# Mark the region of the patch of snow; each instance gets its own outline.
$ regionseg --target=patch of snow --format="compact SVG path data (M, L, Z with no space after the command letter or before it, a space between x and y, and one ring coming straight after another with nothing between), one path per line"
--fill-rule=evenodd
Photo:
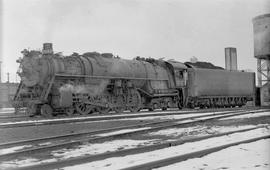
M196 116L200 116L207 115L212 116L214 114L218 114L230 112L232 111L220 111L218 112L214 112L198 113L190 114L190 112L187 116L187 114L171 115L167 115L163 116L162 115L158 117L156 116L145 117L131 118L125 118L125 120L139 120L154 119L175 119L188 118L192 118Z
M87 154L98 154L108 152L125 149L134 148L140 146L144 146L153 144L156 140L113 140L115 141L111 141L102 143L90 144L82 145L78 148L74 149L64 149L57 151L53 151L52 154L56 157L61 157L61 159L66 159L68 158L81 156Z
M41 143L38 145L43 146L53 144L50 142L44 142L46 143Z
M167 136L171 136L175 137L184 135L185 134L189 134L189 132L197 130L196 131L198 130L198 127L190 127L188 128L174 128L161 130L154 132L152 132L144 135L147 136L160 135ZM202 127L200 128L206 128L204 127L200 126Z
M245 129L255 127L255 125L247 125L243 126L216 126L210 127L202 126L198 126L183 128L176 128L166 129L146 134L144 134L148 136L159 135L176 137L180 137L184 135L190 135L195 132L197 132L201 135L206 134L210 134L221 133L230 131L237 130Z
M18 160L18 159L10 161L4 161L0 163L0 169L4 169L17 168L30 166L44 163L55 162L58 160L54 158L50 159L41 160L34 158L27 158L25 159Z
M117 131L116 131L105 133L99 134L94 136L107 136L120 134L130 132L138 131L148 129L150 129L150 127L146 127L144 128L130 129L125 129Z
M0 108L0 111L8 111L6 110L10 111L10 110L14 111L16 109L12 108Z
M239 169L255 169L270 170L270 157L269 153L270 149L270 139L262 140L246 144L242 144L237 146L230 147L226 149L205 156L201 158L196 158L185 161L156 169L157 170L176 170L183 169L196 170L201 169L205 170L222 169L234 170Z
M5 113L11 114L9 113L14 113L15 109L13 108L0 108L0 114L7 114Z
M97 161L73 166L63 168L69 170L74 169L100 169L109 170L125 168L137 165L148 162L167 158L188 153L205 149L213 147L222 145L225 143L231 143L243 140L262 136L270 133L269 129L263 128L258 129L246 132L238 133L220 137L212 138L200 141L194 142L186 143L182 145L157 150L138 154L130 155L122 157L115 157L106 159L101 161Z
M33 162L37 162L40 160L33 158L29 158L21 160L18 159L10 161L1 162L0 165L0 169L15 168L22 165L24 166L28 166L33 165Z
M23 146L19 146L8 148L2 149L0 150L0 154L5 154L15 152L18 150L24 149L25 148L32 147L32 145L21 145Z
M220 120L236 119L245 118L259 117L262 116L270 116L270 112L268 110L267 112L255 113L248 114L244 115L235 116L221 119Z
M200 118L193 118L192 121L197 120L205 120L209 119L209 117L202 117ZM176 123L184 123L191 122L191 120L187 120L181 121L181 120ZM227 116L231 116L232 117L227 117L228 119L232 118L235 113L233 113L229 114L231 113L227 114ZM211 118L213 118L222 116L224 115L217 115L211 116L211 114L208 115L212 117ZM242 116L247 116L251 114L255 114L253 113L247 113L243 115L239 115ZM220 118L220 120L223 120L227 118L225 118Z

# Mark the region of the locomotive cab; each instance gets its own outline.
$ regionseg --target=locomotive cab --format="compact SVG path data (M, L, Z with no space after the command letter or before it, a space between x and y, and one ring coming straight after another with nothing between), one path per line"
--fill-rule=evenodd
M174 78L174 81L175 87L173 88L177 89L179 97L179 102L177 103L178 107L179 108L180 108L184 107L186 102L185 103L187 96L187 88L188 74L188 70L187 72L188 67L183 63L175 61L168 61L167 63L167 67L170 69L172 74Z
M171 69L173 73L175 81L175 87L178 88L182 88L186 86L187 84L187 78L188 80L187 71L187 66L186 68L185 64L179 62L173 61L171 61L167 62L171 65Z

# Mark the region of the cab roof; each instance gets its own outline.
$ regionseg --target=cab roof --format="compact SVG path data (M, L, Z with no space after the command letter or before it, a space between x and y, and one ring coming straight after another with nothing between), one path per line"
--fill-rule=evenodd
M183 63L175 61L166 61L174 67L174 68L179 69L187 69L188 67Z

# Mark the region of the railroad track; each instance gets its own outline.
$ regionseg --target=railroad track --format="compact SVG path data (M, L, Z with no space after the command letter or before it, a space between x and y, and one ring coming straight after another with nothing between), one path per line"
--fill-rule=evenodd
M246 110L253 110L248 108L244 109L239 108L235 109L229 109L214 109L196 110L178 111L180 110L174 111L153 112L138 113L136 114L123 114L100 116L85 116L81 117L65 118L59 118L61 119L56 118L50 119L32 120L13 122L8 122L0 123L0 129L7 128L25 127L30 126L55 125L54 124L75 123L79 122L96 121L116 120L121 119L133 118L152 117L157 117L173 115L189 114L204 113L216 111L215 112L225 111Z
M25 118L29 118L29 116L23 115L0 115L0 120L13 119L18 119Z
M198 116L189 118L189 120L187 119L179 119L174 121L180 121L180 123L176 123L171 125L163 125L151 128L150 128L128 132L117 134L105 136L91 137L83 138L79 140L75 140L67 142L59 143L52 145L45 146L32 148L19 151L11 153L5 154L0 155L0 161L4 161L15 158L17 159L18 157L36 154L38 153L51 151L53 150L70 147L83 144L89 142L89 143L96 142L102 142L110 140L114 140L120 138L137 134L149 133L150 132L176 127L182 127L186 125L188 125L205 122L211 120L216 120L228 117L253 113L269 111L270 110L264 110L258 111L255 110L251 111L244 111L236 113L227 113L212 115L205 115L200 117ZM97 134L106 132L108 130L102 130L99 132L93 132ZM15 145L5 145L5 144L1 147L13 146ZM19 145L22 143L16 143ZM121 127L124 128L128 128L126 127Z
M143 164L137 165L130 167L124 168L121 170L149 170L155 168L163 167L169 165L180 162L190 159L195 158L199 158L212 153L217 152L230 147L237 145L254 142L257 141L270 138L270 135L266 135L262 136L239 141L235 142L227 143L226 144L210 148L197 151L181 155L171 157L164 159L159 160L145 163Z
M6 114L0 113L0 120L12 119L19 118L24 118L32 120L43 120L50 119L52 120L62 118L68 118L87 117L100 117L105 116L103 117L110 116L129 115L135 113L126 112L120 113L108 112L110 113L100 115L99 113L94 113L86 115L82 115L76 114L72 116L67 116L64 114L51 117L44 117L40 115L39 115L32 117L26 114L20 114L8 113ZM137 113L138 114L161 113L172 112L182 111L184 112L193 111L202 111L203 110L196 109L185 109L181 110L172 108L173 109L170 109L165 111L159 110L151 111L144 111L144 110ZM257 109L262 108L264 107L243 107L239 108L239 107L237 108L213 108L203 109L204 112L205 111L217 111L234 110L253 109Z
M220 137L230 135L236 133L246 132L249 131L266 127L267 126L260 126L256 127L243 129L225 132L217 134L195 137L188 139L173 141L165 142L151 145L127 149L108 152L98 154L94 155L86 155L78 157L74 157L72 158L59 160L54 162L50 162L19 168L17 170L31 170L37 169L41 170L46 169L56 169L86 163L107 159L113 157L121 157L129 155L138 154L157 150L181 145L190 142L195 142L204 140L212 138ZM221 146L207 149L182 155L172 157L165 159L158 160L126 168L126 170L133 170L150 169L168 165L174 163L178 162L197 157L200 157L226 148L232 146L244 143L248 143L262 139L270 138L270 135L266 135L259 137L250 139L222 145Z
M111 132L113 131L126 129L139 128L148 127L156 125L160 125L162 124L178 122L179 121L190 120L198 118L202 118L212 116L224 115L229 114L236 113L240 111L229 111L231 112L212 113L204 115L196 116L191 116L184 118L168 120L164 120L147 123L142 123L134 125L127 126L123 126L112 128L104 129L93 131L77 133L68 134L56 136L52 136L48 137L34 139L28 140L24 140L12 142L4 143L0 144L0 149L6 148L9 147L14 147L18 145L26 145L40 143L55 140L61 139L60 140L64 139L68 139L77 137L94 135L98 134Z

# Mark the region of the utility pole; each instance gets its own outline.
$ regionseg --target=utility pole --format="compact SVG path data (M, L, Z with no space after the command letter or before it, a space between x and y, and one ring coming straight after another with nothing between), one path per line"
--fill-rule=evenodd
M9 77L10 73L8 71L7 76L7 83L11 82L9 81Z

